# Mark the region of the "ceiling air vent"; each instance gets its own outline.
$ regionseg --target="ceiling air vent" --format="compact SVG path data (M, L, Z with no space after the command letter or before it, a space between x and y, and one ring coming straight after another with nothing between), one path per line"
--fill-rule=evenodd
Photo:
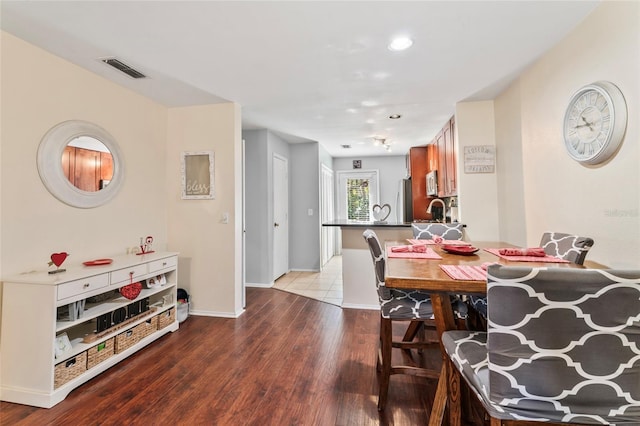
M104 63L113 67L135 79L146 78L145 75L119 60L114 58L107 58L105 59L101 59Z
M350 149L351 147L351 145L345 144L340 146L344 149Z

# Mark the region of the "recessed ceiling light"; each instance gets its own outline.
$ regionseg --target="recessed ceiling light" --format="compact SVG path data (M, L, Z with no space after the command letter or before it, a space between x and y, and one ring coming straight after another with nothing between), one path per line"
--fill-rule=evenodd
M407 49L412 46L413 42L410 38L406 37L396 37L398 38L394 38L388 46L388 49L392 51L402 51Z
M378 102L373 100L365 100L361 102L361 105L365 107L373 107L378 105Z
M394 120L402 118L400 114L393 114L389 116L390 119L394 119Z

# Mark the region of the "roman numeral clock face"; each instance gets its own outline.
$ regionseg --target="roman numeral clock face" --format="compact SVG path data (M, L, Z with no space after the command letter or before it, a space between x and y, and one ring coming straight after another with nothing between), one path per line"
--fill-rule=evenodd
M591 165L602 163L608 159L616 152L622 141L626 127L627 113L625 100L620 90L610 82L601 81L583 87L571 97L564 117L564 143L569 155L578 162Z

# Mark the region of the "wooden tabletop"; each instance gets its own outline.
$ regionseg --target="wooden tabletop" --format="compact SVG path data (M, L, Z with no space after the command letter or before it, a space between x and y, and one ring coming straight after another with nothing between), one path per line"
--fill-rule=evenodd
M486 293L486 280L456 280L450 277L438 265L481 265L487 262L496 262L504 265L532 267L583 267L575 264L566 263L532 262L511 261L501 258L482 249L487 248L506 248L515 246L502 242L473 242L472 245L480 249L472 255L461 255L451 254L443 250L440 245L428 245L443 259L439 260L386 257L386 269L385 286L391 288L420 289L435 292L446 292L471 294L476 293ZM394 241L387 241L385 247L408 244L406 242Z

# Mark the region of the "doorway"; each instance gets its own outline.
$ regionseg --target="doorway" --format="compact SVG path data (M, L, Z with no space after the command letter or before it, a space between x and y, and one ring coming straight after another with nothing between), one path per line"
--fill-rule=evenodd
M288 258L288 197L288 164L287 159L275 154L273 156L273 280L287 273L289 269Z
M321 223L326 223L334 220L334 173L330 168L322 163L321 172ZM335 254L336 227L330 226L322 226L321 231L321 269L327 264Z

